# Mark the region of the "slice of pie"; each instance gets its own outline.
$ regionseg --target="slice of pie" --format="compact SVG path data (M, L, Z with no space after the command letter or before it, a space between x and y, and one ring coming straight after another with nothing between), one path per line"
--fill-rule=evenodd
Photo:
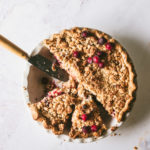
M60 63L62 68L63 68L79 83L83 85L85 89L89 91L91 94L95 95L97 99L103 106L108 112L108 113L114 117L120 122L127 111L131 103L134 99L133 95L136 89L136 86L134 82L135 76L134 70L130 60L127 53L118 42L108 35L100 31L87 28L80 28L76 27L69 30L64 30L58 34L54 34L51 38L44 41L45 46L49 48L50 52L53 53Z
M75 105L75 98L71 96L71 95L67 93L63 93L64 88L63 90L58 88L57 88L52 91L50 91L46 97L45 97L39 102L33 104L29 104L29 106L31 110L33 118L33 119L38 121L41 122L46 129L50 129L52 130L54 134L61 134L63 133L69 119L71 112L72 114L73 108L72 106Z
M106 127L103 122L101 118L99 109L92 99L91 98L87 98L89 99L83 100L79 105L78 103L75 107L75 111L73 112L72 119L72 124L71 129L69 133L69 136L72 138L82 138L93 137L97 137L101 136L106 129Z

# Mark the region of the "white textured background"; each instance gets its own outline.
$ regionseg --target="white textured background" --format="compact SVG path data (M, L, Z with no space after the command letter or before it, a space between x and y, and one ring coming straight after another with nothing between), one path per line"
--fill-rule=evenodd
M5 50L0 47L0 150L77 150L92 150L133 150L133 146L138 146L139 149L146 150L150 150L150 0L0 0L0 34L2 34L23 48L26 52L30 53L37 44L47 36L64 28L69 28L73 26L83 26L96 28L110 34L122 43L122 44L128 51L135 65L138 76L138 97L132 112L129 118L117 132L119 135L106 138L94 143L84 144L77 144L61 142L53 136L47 135L44 130L40 130L35 124L27 110L24 103L21 89L25 62L16 56Z

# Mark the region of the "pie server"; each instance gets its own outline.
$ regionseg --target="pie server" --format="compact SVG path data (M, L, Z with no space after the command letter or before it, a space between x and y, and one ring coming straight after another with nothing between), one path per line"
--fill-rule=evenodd
M55 71L52 70L52 68L53 62L50 60L46 58L41 55L37 54L38 55L32 56L30 57L27 53L17 46L10 41L0 34L0 45L10 51L17 55L26 60L33 65L44 72L53 77L65 82L66 81L68 81L69 77L67 72L59 67L60 66L55 65Z

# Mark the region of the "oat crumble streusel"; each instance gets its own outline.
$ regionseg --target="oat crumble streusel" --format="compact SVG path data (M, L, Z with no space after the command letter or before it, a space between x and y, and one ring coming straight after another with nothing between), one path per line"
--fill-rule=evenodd
M85 89L89 91L96 96L99 102L102 103L104 108L114 117L119 121L121 121L124 114L128 109L130 104L133 99L133 94L136 89L136 87L133 81L135 76L131 63L129 63L128 59L128 55L123 48L118 42L108 35L100 31L92 29L86 28L80 28L76 27L69 30L64 30L58 34L54 34L51 38L44 41L45 46L49 48L50 52L54 54L57 59L61 62L61 67L63 68L73 77L81 84L83 84Z

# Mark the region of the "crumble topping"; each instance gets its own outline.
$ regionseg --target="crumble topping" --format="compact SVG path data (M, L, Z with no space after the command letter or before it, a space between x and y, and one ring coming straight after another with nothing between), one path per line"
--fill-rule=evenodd
M102 118L101 120L99 109L92 99L90 99L90 98L86 100L81 102L81 103L75 106L75 111L73 112L72 119L72 126L70 131L69 134L70 137L74 138L81 137L79 138L83 137L85 138L90 137L92 136L97 137L101 136L106 129L106 127L103 123Z
M47 129L51 129L55 134L62 134L64 131L66 125L69 118L69 114L71 114L73 110L72 106L75 104L75 99L68 94L64 94L60 92L63 92L57 89L57 94L55 89L53 92L52 90L51 94L46 97L44 97L41 101L34 104L29 104L30 110L31 108L32 115L34 120L36 120L40 122L42 122L43 126Z
M69 81L63 84L62 88L57 87L56 85L53 91L50 87L50 86L54 87L54 82L48 82L48 88L51 89L44 98L40 101L36 103L32 104L28 104L31 110L34 121L35 120L42 122L43 126L47 129L52 129L53 133L58 135L64 133L65 129L69 129L69 131L68 135L72 138L82 137L83 138L90 137L92 136L96 138L102 135L106 128L100 116L100 112L99 109L91 97L90 93L86 90L85 90L81 84L77 84L73 79L71 76ZM43 80L46 81L46 79ZM45 81L44 84L46 83Z
M44 43L60 62L61 63L61 67L65 69L71 76L75 78L75 80L81 84L83 84L84 88L96 96L98 101L103 104L104 108L114 117L119 121L121 121L124 114L128 109L130 103L133 99L133 92L135 91L136 87L133 81L134 79L134 75L131 64L127 61L128 56L126 52L118 42L108 35L100 31L87 28L80 28L76 27L69 30L64 30L58 34L54 34L51 38L44 41Z

